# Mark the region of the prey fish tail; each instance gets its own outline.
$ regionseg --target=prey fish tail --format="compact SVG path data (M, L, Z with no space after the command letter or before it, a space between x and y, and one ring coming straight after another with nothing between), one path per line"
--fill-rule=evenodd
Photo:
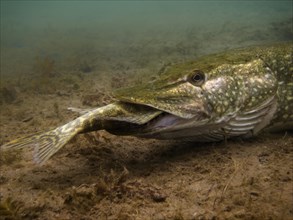
M115 124L113 124L112 120L123 122L130 128L133 124L141 124L157 116L161 112L153 109L151 111L148 107L129 105L125 103L116 102L99 108L86 110L88 109L67 108L72 111L77 112L83 115L66 124L46 132L41 132L14 140L1 146L0 150L15 150L29 147L33 148L34 154L33 153L35 163L42 163L46 161L74 137L78 134L93 131L104 129L106 128L114 132L120 128L115 128ZM119 126L121 126L120 122Z
M71 110L79 112L81 116L72 121L53 130L16 140L1 146L0 150L15 149L30 147L34 148L35 162L42 163L48 159L76 135L92 131L105 130L116 135L131 135L136 137L201 142L220 141L235 137L248 138L257 135L264 130L288 130L293 129L293 42L259 46L237 49L217 54L209 55L190 62L175 65L167 70L155 80L147 83L114 91L114 96L117 101L103 107L86 110L71 108Z

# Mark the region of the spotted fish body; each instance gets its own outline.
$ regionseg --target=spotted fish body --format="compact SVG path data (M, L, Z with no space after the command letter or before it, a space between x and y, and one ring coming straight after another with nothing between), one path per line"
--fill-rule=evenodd
M256 134L264 128L278 129L293 128L293 86L292 43L271 46L253 47L207 56L194 62L187 63L173 67L159 80L150 84L121 90L116 93L119 100L151 106L181 118L181 122L172 127L165 126L157 131L153 128L151 132L139 136L154 137L164 139L186 139L198 141L213 141L236 136L248 137ZM197 85L191 78L198 69L203 73L205 79ZM187 119L188 123L183 120Z
M233 137L251 137L266 129L293 129L293 84L292 43L284 43L276 45L253 47L203 57L194 62L190 62L173 66L157 80L144 85L118 90L114 93L117 101L104 107L86 110L71 108L71 110L81 113L80 117L66 124L48 132L15 140L2 146L1 150L32 146L34 149L36 162L43 162L47 160L77 134L104 129L111 133L118 135L130 135L148 138L189 140L196 141L217 141Z

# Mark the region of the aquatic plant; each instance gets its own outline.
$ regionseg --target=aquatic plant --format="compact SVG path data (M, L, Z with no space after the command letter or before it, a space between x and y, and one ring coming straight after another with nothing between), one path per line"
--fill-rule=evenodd
M9 165L13 164L15 162L20 161L22 157L21 154L21 150L18 150L12 153L13 152L1 152L0 157L0 164L4 164Z
M54 112L57 118L61 118L59 106L57 102L54 102L53 106Z
M80 63L79 70L80 71L83 73L89 73L93 71L93 67L89 65L87 61L82 61L84 62Z
M16 101L17 97L17 93L15 89L16 88L10 87L4 87L0 89L0 103L6 103L10 104Z
M0 219L10 220L14 220L21 219L20 215L21 211L22 206L23 208L23 203L12 199L13 198L7 198L5 201L0 203Z
M81 101L82 99L82 104L88 106L94 107L109 103L110 99L111 101L111 96L105 92L99 89L98 94L86 94L82 96Z
M100 177L97 179L96 183L90 184L82 184L76 187L74 186L71 190L66 193L64 200L64 204L74 210L80 213L87 212L92 209L97 209L101 201L106 201L113 203L119 203L128 199L130 200L135 199L147 200L160 203L166 200L167 196L161 192L161 189L151 184L148 184L141 180L137 180L129 181L129 171L124 167L119 171L115 171L112 169L106 171L102 168L101 169Z
M53 77L56 76L56 72L55 61L51 58L48 56L43 57L39 56L37 56L34 62L33 69L34 73L35 71L35 76L34 80L31 81L33 90L37 91L40 93L50 93L55 91L56 89L56 82L54 82Z
M35 60L34 66L34 70L38 73L43 77L51 77L55 76L55 61L51 58L48 56L43 57L37 56Z

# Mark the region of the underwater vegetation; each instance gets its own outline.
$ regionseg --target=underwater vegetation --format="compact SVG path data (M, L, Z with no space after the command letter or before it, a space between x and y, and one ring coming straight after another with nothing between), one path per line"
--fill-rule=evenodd
M97 182L92 184L83 184L77 187L72 187L66 194L64 201L64 205L70 207L75 211L82 212L87 212L91 210L95 205L99 206L99 204L102 200L117 204L128 199L135 199L144 200L152 202L159 203L166 201L167 196L162 190L161 188L144 182L145 181L139 180L129 181L128 178L129 172L124 166L123 171L118 173L114 170L110 170L110 172L99 178Z
M55 91L56 90L56 86L52 79L54 77L57 75L56 68L56 63L51 57L47 56L41 57L42 56L37 56L34 61L33 68L33 72L35 73L35 77L32 81L32 86L34 90L40 93L51 93Z
M25 204L23 201L19 201L10 197L9 196L6 200L2 201L0 199L0 219L3 220L12 220L31 219L36 219L39 215L40 212L43 208L40 206L35 207L31 207L27 209L25 209L24 210Z
M27 75L28 81L25 86L27 91L33 91L39 94L56 94L60 96L69 96L69 93L73 90L79 90L80 87L77 81L84 80L80 75L92 70L88 65L89 64L84 63L83 70L79 70L78 74L72 74L73 70L63 70L60 66L64 65L64 62L60 60L56 60L50 56L36 56L33 62L32 69L32 73Z
M106 93L105 93L101 91L99 94L86 94L82 96L81 101L82 99L82 104L86 106L97 107L95 106L100 106L107 103L111 100L111 96Z
M0 203L0 215L1 219L6 220L17 220L22 218L20 216L21 208L23 205L21 202L15 201L10 198L7 198L6 200Z
M0 164L2 165L7 164L5 165L10 165L17 161L19 162L22 158L21 153L21 151L16 151L12 153L4 152L2 152L0 156ZM1 184L1 179L0 182Z
M81 71L83 73L89 73L93 71L93 67L90 65L89 64L87 61L82 61L84 62L80 63L79 67L79 71Z
M56 75L55 68L55 61L51 58L48 56L43 57L39 56L37 56L35 60L34 66L34 70L39 73L42 77L50 78Z
M43 166L34 166L31 161L31 152L21 151L0 153L0 219L122 219L156 219L292 219L292 175L293 133L265 134L249 140L231 140L219 143L205 144L160 141L114 136L104 131L95 133L89 133L75 138L55 157ZM0 104L0 145L19 137L58 126L70 120L78 115L67 111L67 107L92 108L108 104L112 101L111 94L115 89L159 79L167 72L184 72L184 65L173 68L176 63L191 63L201 56L236 48L292 40L292 11L288 8L278 14L286 19L277 19L267 8L272 2L276 2L273 11L278 10L283 1L268 1L256 10L247 10L237 6L246 2L256 8L257 2L243 1L236 2L237 10L226 18L226 13L217 14L214 10L197 10L201 7L189 7L181 14L177 12L181 4L194 4L190 1L158 2L163 12L158 18L145 7L141 9L148 12L141 20L146 22L136 26L136 13L132 16L118 17L122 7L115 7L117 11L98 13L86 13L96 15L98 19L82 20L87 17L78 9L70 12L81 12L74 14L73 26L68 26L61 22L68 12L62 10L62 17L56 22L49 22L34 30L31 25L21 26L21 22L1 22L1 67ZM202 60L202 66L209 70L222 64L219 60L235 61L235 65L241 64L247 55L228 57L220 54L216 57ZM1 17L6 13L17 21L17 16L25 13L14 13L4 8ZM232 2L219 2L211 1L211 4L227 5L224 12L229 12ZM30 7L32 13L26 17L31 18L38 13L37 8ZM109 15L109 23L105 22L104 15ZM172 4L177 7L168 12ZM286 10L291 12L288 20ZM54 7L54 15L59 8ZM195 17L188 17L189 12ZM206 15L207 20L199 15ZM219 25L212 26L219 20ZM128 4L142 4L137 2Z
M4 87L0 89L0 104L6 103L9 104L14 103L17 99L17 93L14 87Z

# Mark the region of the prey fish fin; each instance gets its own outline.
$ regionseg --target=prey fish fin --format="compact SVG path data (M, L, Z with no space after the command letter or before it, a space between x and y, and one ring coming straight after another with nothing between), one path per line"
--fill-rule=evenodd
M66 109L73 112L79 113L79 115L83 115L93 110L93 108L85 109L77 108L73 107L70 107Z
M80 131L76 128L70 126L73 125L69 123L47 132L41 133L36 134L14 140L5 144L0 147L0 150L13 150L25 148L29 147L33 148L33 156L35 162L41 164L46 161L59 150L75 136Z

